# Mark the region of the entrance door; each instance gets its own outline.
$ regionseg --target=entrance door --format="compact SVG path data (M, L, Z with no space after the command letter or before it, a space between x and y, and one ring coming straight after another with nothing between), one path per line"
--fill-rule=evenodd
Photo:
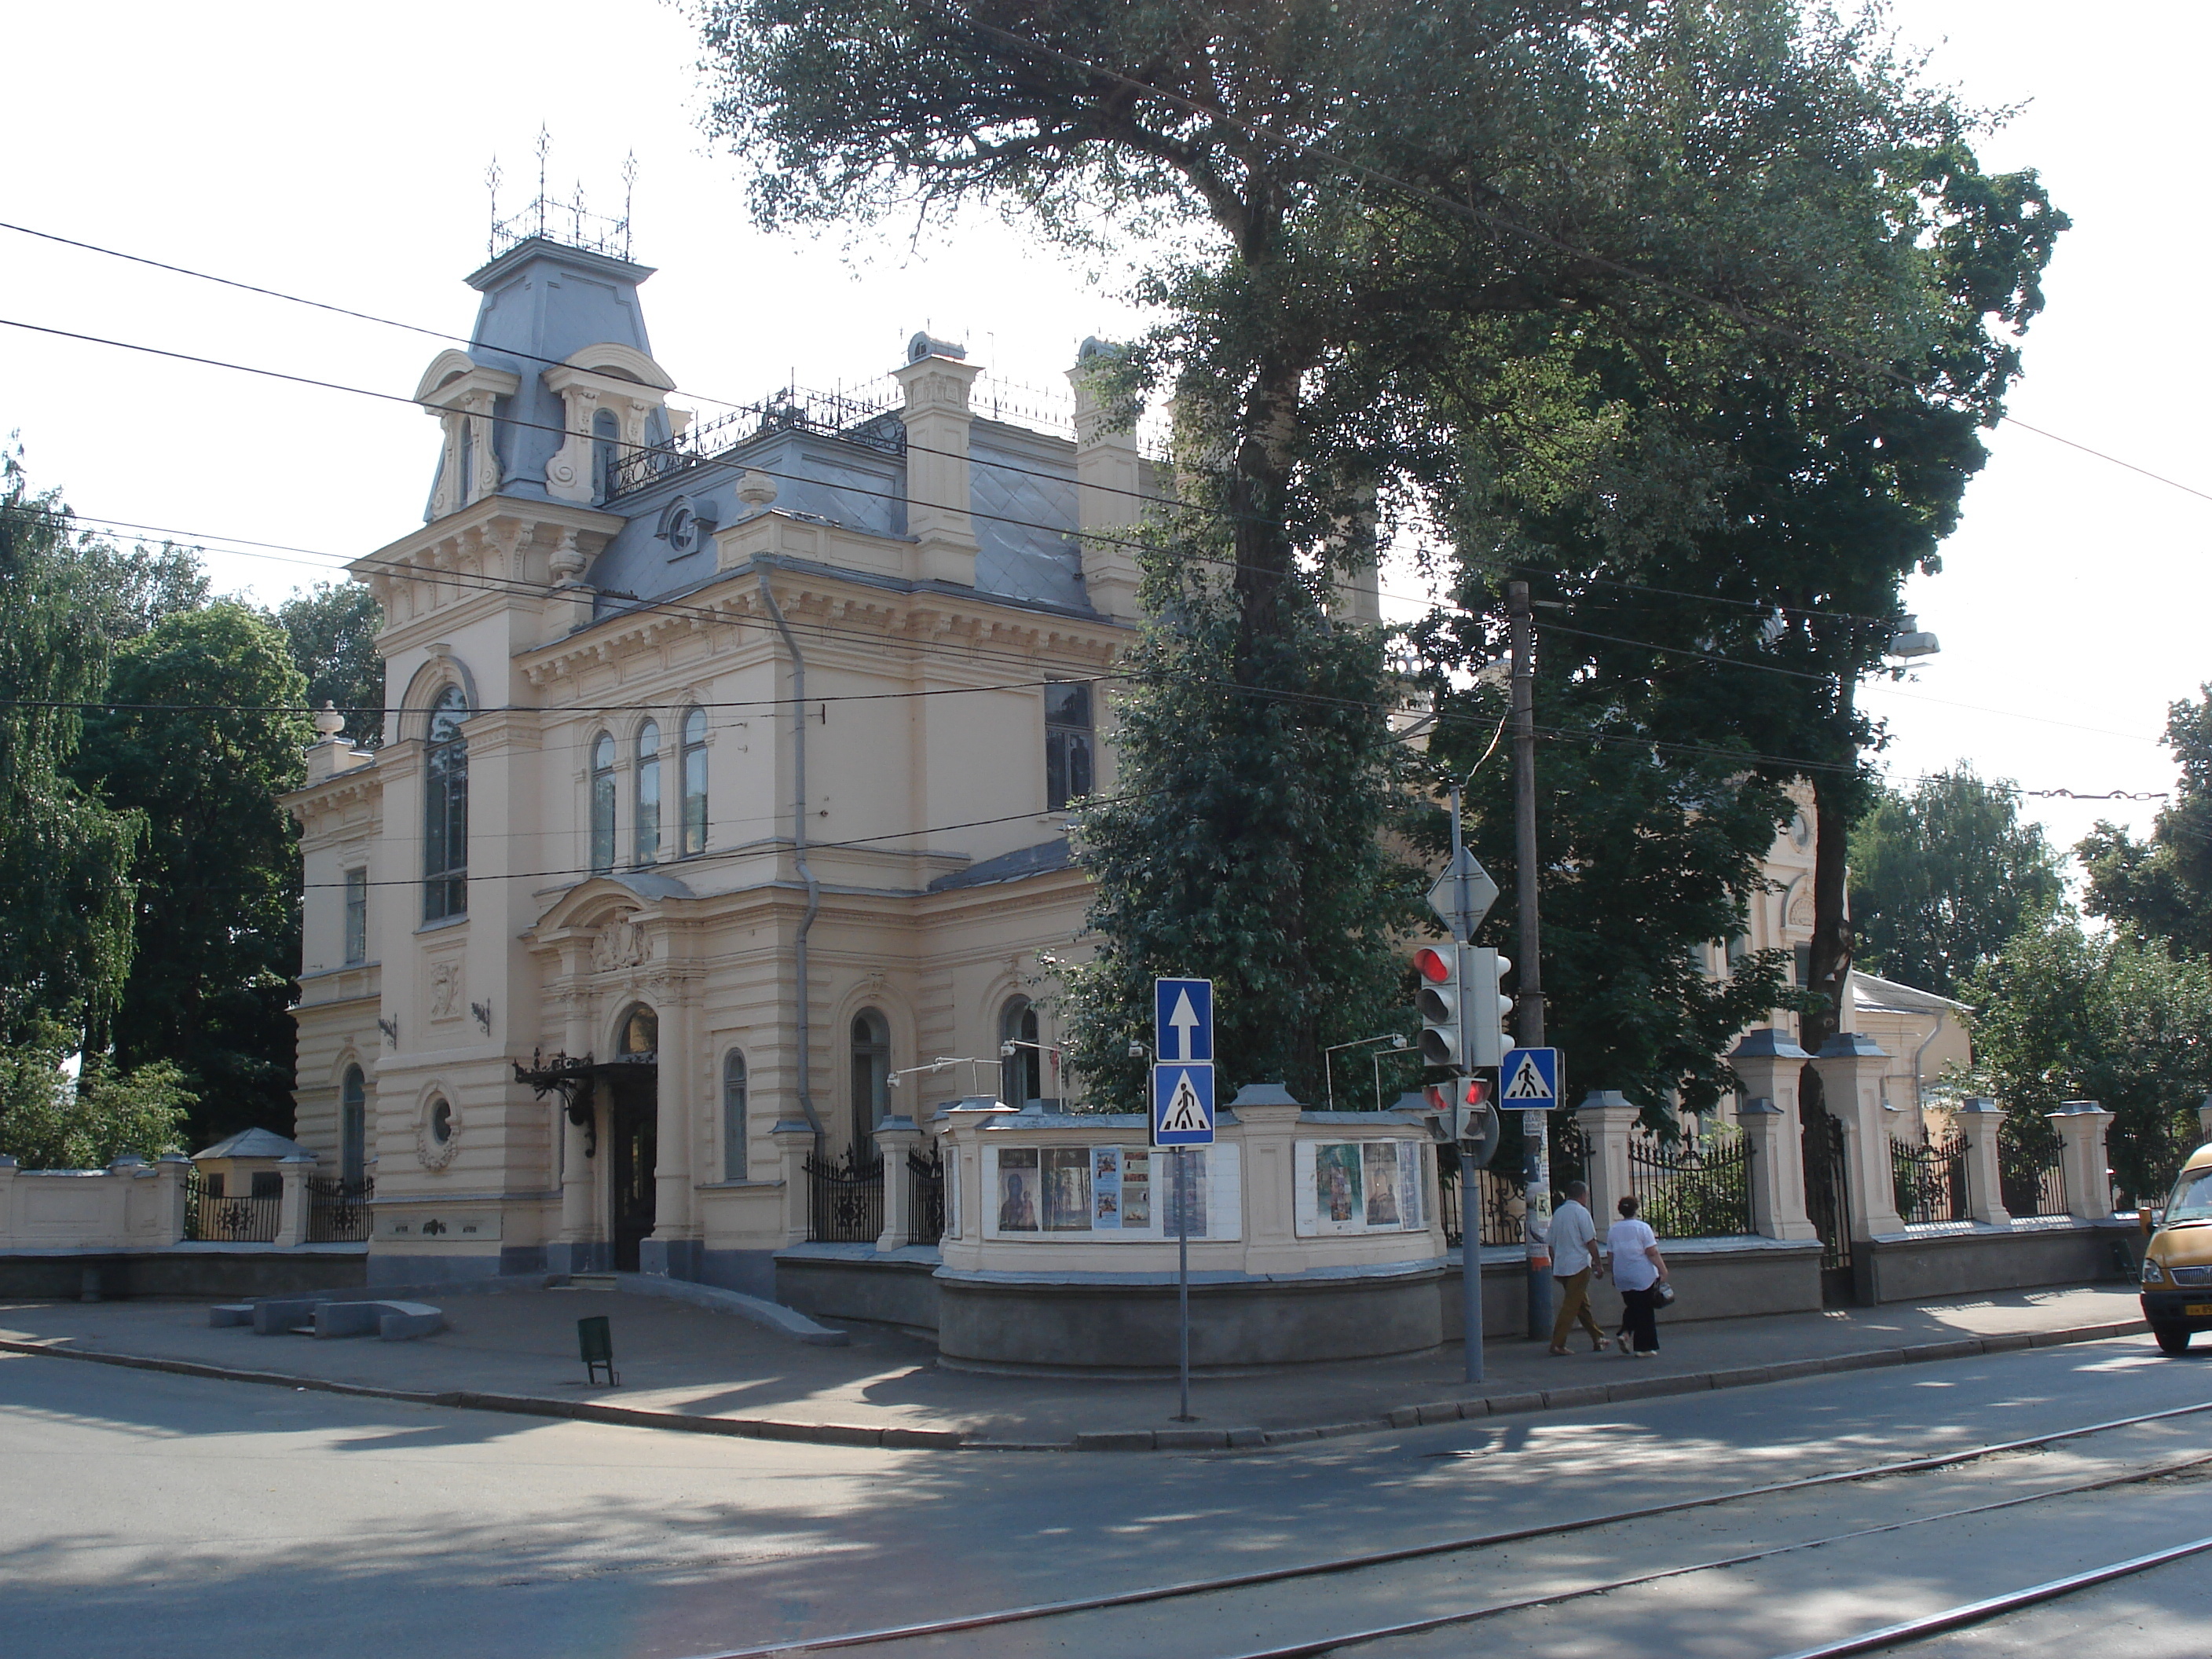
M654 1231L655 1220L657 1132L657 1066L634 1067L634 1074L623 1077L614 1091L611 1114L611 1161L609 1173L611 1186L611 1224L616 1270L636 1273L640 1267L640 1243Z
M1824 1305L1847 1305L1857 1299L1853 1271L1844 1135L1841 1123L1823 1109L1807 1104L1801 1133L1808 1218L1823 1243L1822 1285Z

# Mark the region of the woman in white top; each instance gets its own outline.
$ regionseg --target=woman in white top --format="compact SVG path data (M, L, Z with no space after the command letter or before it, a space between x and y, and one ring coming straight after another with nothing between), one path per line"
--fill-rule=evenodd
M1659 1348L1656 1322L1656 1287L1668 1278L1668 1270L1651 1227L1638 1218L1638 1199L1632 1194L1620 1198L1617 1206L1621 1218L1610 1227L1605 1243L1613 1280L1622 1295L1625 1311L1620 1345L1621 1353L1655 1358Z

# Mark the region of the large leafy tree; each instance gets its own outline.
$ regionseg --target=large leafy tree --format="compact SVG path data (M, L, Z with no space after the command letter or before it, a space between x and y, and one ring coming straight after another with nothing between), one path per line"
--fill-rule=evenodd
M289 1127L295 1041L289 1012L298 955L296 830L276 797L299 782L312 730L303 712L305 685L282 630L244 605L221 602L169 617L116 653L106 695L111 707L88 721L76 775L112 805L142 814L150 832L137 866L136 952L112 1025L116 1058L126 1068L160 1060L179 1064L199 1097L191 1127L198 1137L250 1126Z
M1886 790L1851 833L1850 908L1860 957L1872 972L1954 998L1966 977L1995 958L2014 933L2042 928L2057 919L2064 898L2060 858L2035 825L2021 822L2015 793L2004 784L1986 785L1963 763L1953 770L1922 780L1909 793Z
M2179 765L2179 779L2171 803L2159 812L2149 838L2139 841L2122 827L2101 821L2075 849L2088 873L2086 908L2140 940L2165 940L2176 950L2197 956L2212 955L2212 685L2206 686L2203 701L2180 700L2171 706L2166 743Z
M105 1023L119 998L131 957L132 859L145 835L143 818L110 807L70 775L83 730L82 706L101 693L109 641L100 618L106 549L76 528L58 494L32 492L15 453L0 453L0 1044L19 1043L55 1026L76 1034Z
M123 1074L101 1054L83 1054L75 1079L64 1070L64 1060L78 1044L76 1035L48 1021L35 1027L18 1043L0 1047L0 1151L28 1169L99 1169L127 1153L150 1160L166 1152L182 1151L185 1124L193 1097L176 1065L159 1060Z
M386 672L374 640L381 624L380 609L367 586L356 582L319 583L282 601L270 614L286 635L294 661L305 677L307 701L316 709L331 703L345 715L344 735L358 745L373 748L382 743Z

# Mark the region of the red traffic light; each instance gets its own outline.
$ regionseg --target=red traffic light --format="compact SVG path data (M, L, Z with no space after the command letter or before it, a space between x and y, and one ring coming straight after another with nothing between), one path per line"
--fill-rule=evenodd
M1449 957L1435 947L1423 946L1416 951L1413 957L1413 964L1418 973L1429 982L1440 984L1450 981L1456 970L1455 957Z
M1492 1086L1490 1079L1480 1077L1468 1078L1464 1099L1469 1107L1482 1107L1488 1100Z

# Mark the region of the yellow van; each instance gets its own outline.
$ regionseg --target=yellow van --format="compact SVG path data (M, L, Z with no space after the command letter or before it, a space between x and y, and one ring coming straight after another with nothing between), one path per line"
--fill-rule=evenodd
M2199 1147L2186 1161L2165 1206L2155 1217L2147 1207L2140 1212L2142 1227L2149 1233L2142 1273L2141 1306L2160 1348L2169 1356L2186 1352L2192 1332L2212 1329L2212 1144Z

